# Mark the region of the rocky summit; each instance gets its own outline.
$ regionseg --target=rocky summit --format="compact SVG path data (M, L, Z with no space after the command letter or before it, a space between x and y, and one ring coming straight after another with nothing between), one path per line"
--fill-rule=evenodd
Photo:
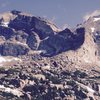
M13 11L0 14L0 100L100 100L100 15L91 17L83 23L78 25L73 29L66 28L63 30L59 29L58 27L48 20L43 18L34 16L20 11L13 10Z

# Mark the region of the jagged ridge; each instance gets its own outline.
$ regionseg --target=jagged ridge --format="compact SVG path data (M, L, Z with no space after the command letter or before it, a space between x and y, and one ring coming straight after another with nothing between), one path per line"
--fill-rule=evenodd
M44 56L53 56L65 51L78 49L83 43L84 41L85 28L81 28L77 29L73 32L67 28L65 30L61 31L53 24L47 20L44 19L39 17L36 17L24 14L18 11L14 11L7 13L1 16L4 16L1 19L0 33L1 43L4 42L7 44L6 42L14 42L16 46L17 43L25 48L26 47L28 49L35 50L46 51L41 53ZM15 54L12 54L12 49L10 54L9 50L3 49L1 45L1 55L5 54L3 52L9 53L6 55L10 55L14 56ZM19 54L16 52L17 53L16 55L24 55L20 53ZM22 49L18 50L21 51L21 50ZM12 45L13 47L13 44Z

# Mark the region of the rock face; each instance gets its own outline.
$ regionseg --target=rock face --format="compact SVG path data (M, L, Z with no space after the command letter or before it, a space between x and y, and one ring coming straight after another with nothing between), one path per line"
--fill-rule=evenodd
M99 49L100 45L100 23L99 25L100 21L100 16L94 16L90 18L89 18L87 22L85 22L85 26L92 35L94 42L96 46L96 50L95 53L98 57L100 54L100 47Z
M41 44L40 41L43 42L43 40L44 40L49 37L53 37L56 31L57 34L58 30L57 27L55 25L48 21L44 19L39 17L35 17L30 15L24 14L18 11L12 11L7 13L6 13L2 15L1 19L0 32L1 39L4 38L5 40L5 41L1 41L1 42L5 42L6 41L19 43L19 44L24 46L27 45L28 47L28 49L35 50L37 50L40 44ZM43 49L42 47L41 49ZM20 53L19 54L20 56Z
M83 44L84 40L85 29L84 28L80 28L76 30L76 34L72 33L69 29L66 29L60 32L53 36L52 36L41 42L39 49L41 50L42 49L46 51L46 53L42 55L47 56L52 56L60 53L63 52L70 50L75 50L79 48L81 48L79 47Z
M33 50L37 50L40 42L39 36L34 32L35 33L32 33L28 36L27 41L28 42L26 42L29 47Z
M0 16L0 100L9 100L7 99L14 100L49 100L47 99L54 100L90 100L100 100L100 58L100 16L94 16L90 18L85 22L81 25L72 30L67 28L63 30L59 30L53 23L43 18L30 15L21 12L13 10L12 12L5 13Z
M7 27L0 26L0 36L2 36L7 40L11 38L15 33L14 32L11 28L7 28Z
M0 54L4 56L13 56L24 55L30 50L24 46L16 44L10 43L5 43L1 45L0 46Z

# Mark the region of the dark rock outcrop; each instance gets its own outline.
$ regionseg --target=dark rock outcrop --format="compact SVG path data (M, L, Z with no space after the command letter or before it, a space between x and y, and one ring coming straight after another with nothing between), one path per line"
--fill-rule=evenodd
M76 34L75 35L73 31L73 34L69 29L65 29L64 31L59 32L59 33L44 40L40 43L39 48L41 50L45 50L46 52L47 53L42 53L42 55L47 56L52 56L60 53L63 52L70 50L74 50L80 48L80 47L84 42L85 29L84 28L80 28L76 30Z
M37 33L39 35L40 39L43 39L47 37L48 36L52 36L54 33L52 28L51 27L49 22L44 19L43 19L39 17L27 16L19 14L18 14L16 18L12 20L10 20L9 27L13 28L17 30L23 30L29 34L32 30L33 31ZM54 25L52 24L51 24L52 26Z
M16 44L10 43L5 43L1 45L0 46L0 54L4 56L12 56L25 55L27 52L28 54L29 49L24 46Z
M7 40L14 36L15 33L14 32L11 28L7 28L7 27L0 26L0 36L2 36Z
M33 16L32 23L34 23L34 31L39 35L40 39L44 39L49 36L53 36L54 34L54 32L52 28L51 27L49 22L39 17L40 18L36 17L38 18L34 17ZM52 24L51 24L52 26L54 25Z
M38 48L40 41L39 37L35 32L33 33L32 33L28 36L27 41L28 42L26 42L29 47L33 50L36 50Z
M10 20L9 27L13 28L17 30L22 30L29 31L32 27L30 23L32 18L28 16L18 14L16 18L12 20Z
M19 43L19 41L21 45L27 45L29 49L34 50L42 50L46 51L40 54L43 56L53 56L66 51L71 50L75 50L79 48L81 48L80 47L84 41L84 39L85 29L82 27L72 32L70 29L66 28L66 29L62 31L58 31L57 27L53 24L47 20L40 17L35 17L30 15L24 14L19 11L16 11L14 10L10 13L8 13L8 21L4 16L0 22L4 24L2 25L1 23L0 29L0 35L4 37L6 40L4 42L7 40L8 40L15 43L15 42ZM22 55L27 53L21 53L21 56ZM15 53L11 53L11 57L13 54ZM5 55L6 55L6 53L2 53ZM18 50L16 47L16 51ZM7 22L4 21L7 20ZM10 50L12 48L11 46ZM12 52L12 50L9 51ZM19 56L20 54L20 53L18 54ZM10 56L10 53L9 54Z

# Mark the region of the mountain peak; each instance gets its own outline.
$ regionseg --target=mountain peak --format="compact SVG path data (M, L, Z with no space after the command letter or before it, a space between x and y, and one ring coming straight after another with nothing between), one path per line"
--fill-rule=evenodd
M17 15L21 13L21 11L13 10L10 12L15 15Z

